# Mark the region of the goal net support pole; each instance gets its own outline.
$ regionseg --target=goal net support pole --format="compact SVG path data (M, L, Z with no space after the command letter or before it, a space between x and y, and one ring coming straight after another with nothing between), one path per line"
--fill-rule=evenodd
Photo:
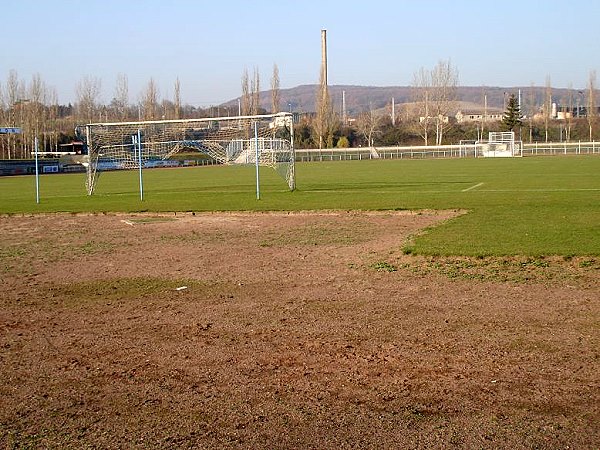
M142 156L141 131L140 128L139 130L138 128L137 133L138 160L139 172L139 183L140 197L140 201L143 201L143 176L142 171L143 167Z
M258 142L258 124L256 121L254 124L255 153L255 157L256 161L255 163L256 181L256 199L260 201L260 176L259 169L260 165L259 162L260 162Z

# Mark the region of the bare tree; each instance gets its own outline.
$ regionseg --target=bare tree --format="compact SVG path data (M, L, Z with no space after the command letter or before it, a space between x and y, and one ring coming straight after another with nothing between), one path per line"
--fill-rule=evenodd
M118 73L115 86L115 92L113 101L114 113L115 119L122 121L126 120L129 103L129 97L128 78L126 74Z
M32 80L28 89L28 112L29 144L28 146L31 151L34 145L34 139L42 134L42 139L41 143L45 149L46 143L45 137L46 119L47 87L41 78L40 74L37 73L32 76Z
M320 73L320 78L318 90L316 94L316 116L313 123L315 134L318 139L319 150L324 147L329 148L333 146L333 137L335 126L335 117L331 100L327 84L327 79L326 66L322 65Z
M549 122L551 118L552 114L552 94L551 79L549 75L547 75L546 78L545 90L544 111L545 142L548 142L549 134Z
M31 83L29 87L29 91L28 95L30 102L32 117L32 124L35 128L36 135L40 129L44 128L44 119L45 105L47 101L47 89L45 84L41 78L40 74L37 73L33 75Z
M9 123L8 119L7 114L9 110L6 106L2 85L0 82L0 124L7 124ZM6 158L8 145L7 139L5 139L5 136L0 136L0 143L1 149L0 158Z
M158 108L157 115L158 119L166 120L170 120L174 119L174 115L175 107L173 101L166 98L163 98Z
M430 73L425 68L421 67L413 76L413 87L412 91L413 103L412 113L413 117L416 122L418 132L424 140L424 145L428 145L429 133L431 126L431 114L430 99L432 86Z
M435 125L436 139L436 145L441 145L444 131L450 127L449 114L455 108L456 100L456 93L458 82L458 72L456 68L452 67L450 60L446 61L441 60L432 70L430 78L431 82L431 101L433 108L433 120Z
M9 111L8 113L9 117L9 122L11 126L16 126L16 113L17 103L19 99L20 84L16 70L10 70L7 77L6 86L6 99ZM10 159L16 155L17 135L8 135L8 159Z
M592 141L593 137L593 126L595 122L596 114L597 113L596 108L595 96L596 92L596 71L592 70L589 74L588 85L587 112L587 119L589 130L589 140Z
M260 80L259 71L257 67L255 67L252 81L251 86L251 97L250 106L251 104L250 111L251 115L257 115L259 110L260 104Z
M79 82L76 89L77 105L78 119L86 122L87 123L92 123L97 108L97 104L101 90L101 81L99 78L92 76L84 76Z
M19 94L20 87L20 83L19 81L17 72L14 70L10 70L7 77L6 86L6 98L9 108L17 102Z
M180 81L178 77L177 77L175 82L174 89L174 118L176 119L180 119L181 117L181 100L180 85Z
M242 90L241 101L241 115L245 116L249 115L251 110L251 100L248 71L245 67L241 80L241 86Z
M567 96L566 101L562 103L566 103L566 107L567 108L563 107L563 114L565 122L565 138L568 143L571 138L571 134L573 114L573 103L574 99L572 83L569 84L567 91Z
M152 77L151 77L142 96L142 107L144 116L144 120L155 120L157 116L158 112L158 89L155 82Z
M57 93L55 88L48 88L48 101L49 105L48 118L48 129L47 131L49 148L54 151L58 151L58 109L59 111L58 102L58 98Z
M535 116L538 111L535 92L535 85L532 83L530 87L529 92L527 104L527 113L529 128L529 142L531 143L533 139L533 121Z
M381 120L380 116L376 115L371 104L369 110L369 111L361 113L357 119L357 127L358 131L362 134L365 139L367 146L373 146L373 137L377 130L379 126Z
M277 64L273 64L273 72L271 80L271 113L278 113L280 110L280 83L279 72Z

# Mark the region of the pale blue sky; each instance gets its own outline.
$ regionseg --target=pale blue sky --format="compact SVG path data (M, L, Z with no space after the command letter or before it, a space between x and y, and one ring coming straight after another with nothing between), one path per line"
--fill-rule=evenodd
M585 87L590 69L600 69L600 0L522 0L390 1L382 0L360 1L213 0L209 1L70 0L0 0L2 55L0 59L0 82L3 86L9 69L17 70L19 77L27 81L37 72L47 84L56 87L61 104L74 101L76 83L86 74L102 79L102 100L108 102L113 96L117 73L125 73L129 80L130 101L135 102L151 76L157 82L162 97L172 98L174 80L179 76L183 102L203 106L220 103L240 95L240 79L244 68L259 67L262 89L268 89L273 63L278 64L282 88L318 82L320 60L320 29L328 29L329 84L384 85L411 85L414 72L421 67L430 68L442 59L450 59L459 71L460 85L515 86L544 85L546 76L550 75L554 87Z

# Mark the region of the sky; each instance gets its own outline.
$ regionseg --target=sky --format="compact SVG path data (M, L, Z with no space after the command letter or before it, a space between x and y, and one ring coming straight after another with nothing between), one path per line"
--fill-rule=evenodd
M274 64L278 65L281 89L318 82L321 56L321 29L327 29L329 85L405 86L412 83L414 73L422 67L430 69L440 60L450 60L459 73L459 84L463 86L544 86L548 75L554 87L585 88L591 70L600 69L600 0L447 0L372 0L368 1L308 0L164 0L0 0L3 20L0 29L0 86L4 86L9 70L16 70L19 77L28 83L37 72L47 85L56 89L60 103L75 102L77 85L85 75L101 79L101 101L108 103L113 98L116 78L120 73L128 76L130 103L137 103L151 76L158 86L160 98L173 98L175 79L180 78L182 103L205 107L222 103L241 95L241 75L247 68L251 77L255 67L259 70L262 90L269 89Z

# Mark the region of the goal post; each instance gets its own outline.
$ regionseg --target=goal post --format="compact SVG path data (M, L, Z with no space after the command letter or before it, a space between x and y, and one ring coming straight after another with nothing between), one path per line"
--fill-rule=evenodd
M248 164L271 167L277 171L286 182L290 190L295 190L295 164L293 118L291 113L282 112L275 114L194 119L103 123L93 123L77 128L88 148L86 186L88 195L93 195L98 179L99 173L105 170L138 169L145 167L158 167L164 165L166 160L184 149L193 150L206 154L218 163L231 165L236 164Z

